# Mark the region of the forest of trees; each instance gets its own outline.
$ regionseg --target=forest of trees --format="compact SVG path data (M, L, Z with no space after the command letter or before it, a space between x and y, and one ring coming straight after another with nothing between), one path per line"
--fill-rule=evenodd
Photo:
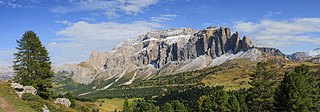
M257 64L255 71L251 76L251 80L250 84L252 87L248 89L244 89L229 91L224 90L223 87L195 86L189 89L186 89L182 91L175 91L161 96L145 98L144 100L138 102L134 107L129 107L128 105L124 105L124 112L159 112L157 111L166 112L185 112L189 111L208 112L261 112L284 111L293 111L297 112L306 111L311 111L313 112L320 111L320 94L319 83L314 76L315 74L310 71L307 65L302 65L297 67L291 72L286 72L284 78L279 82L276 78L277 72L273 68L263 61Z

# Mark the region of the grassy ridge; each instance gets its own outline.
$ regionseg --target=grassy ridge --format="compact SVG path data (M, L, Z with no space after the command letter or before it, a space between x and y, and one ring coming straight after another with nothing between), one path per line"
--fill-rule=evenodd
M28 102L25 101L18 97L17 95L14 91L10 86L10 84L2 81L0 81L0 97L4 98L9 104L15 108L17 112L35 112L37 111L29 107Z
M83 106L89 109L90 112L94 109L98 109L103 112L107 112L114 111L116 108L119 112L122 108L124 100L123 98L107 99L100 99L94 102L90 102L76 101L76 104L74 108L67 108L63 106L53 104L51 100L44 100L38 96L32 95L28 95L24 94L24 100L17 96L10 84L6 82L0 81L0 97L4 98L17 112L37 112L41 111L43 104L47 105L51 112L80 112ZM138 98L134 99L129 99L129 103L131 106L135 105L134 100L137 100ZM0 108L0 112L5 112L5 111Z

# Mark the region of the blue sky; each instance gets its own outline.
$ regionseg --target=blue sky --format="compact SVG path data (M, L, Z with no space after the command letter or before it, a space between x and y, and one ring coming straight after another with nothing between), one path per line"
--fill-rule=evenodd
M90 52L94 50L99 51L108 51L115 45L128 38L134 38L151 30L181 27L189 27L199 30L211 26L221 26L230 27L233 32L238 31L252 39L255 45L262 46L276 47L286 53L291 53L297 51L308 51L320 47L320 13L319 0L0 0L0 32L1 36L0 47L0 65L10 65L13 57L11 53L15 52L16 42L23 34L26 30L32 30L36 32L49 51L53 62L56 65L67 63L76 63L86 60L90 56Z

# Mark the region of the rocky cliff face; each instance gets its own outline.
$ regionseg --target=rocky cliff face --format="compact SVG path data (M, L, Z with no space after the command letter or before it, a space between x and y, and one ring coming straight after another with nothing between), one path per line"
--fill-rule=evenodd
M92 52L91 56L89 60L76 65L70 65L62 67L58 67L54 70L57 72L66 72L74 75L70 75L72 79L79 83L88 84L97 79L107 80L112 78L116 78L116 81L130 73L134 74L126 84L130 84L134 79L146 79L161 75L167 75L175 73L200 69L211 66L215 66L223 63L223 62L237 58L250 58L253 60L259 60L261 55L261 50L253 48L253 44L249 38L245 37L241 38L238 32L232 33L229 28L219 27L208 27L208 28L198 31L188 28L177 28L173 29L152 31L140 36L135 39L126 40L114 47L111 51L105 52ZM270 53L274 53L276 55L282 55L277 51L270 50Z
M263 52L273 56L280 56L285 58L286 55L279 50L280 49L275 48L261 47L255 47L258 49Z

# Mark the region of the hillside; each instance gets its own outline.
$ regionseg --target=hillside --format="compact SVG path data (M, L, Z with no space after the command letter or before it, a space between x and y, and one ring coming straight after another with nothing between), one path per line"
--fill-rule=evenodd
M28 102L25 101L18 97L10 85L11 84L1 81L0 82L0 91L1 89L0 96L0 100L2 100L2 102L7 102L1 105L0 111L5 112L9 112L7 111L13 110L19 112L26 112L24 111L32 112L36 112L36 110L35 110L30 107L29 108ZM4 105L5 106L11 110L2 110Z
M88 108L90 111L94 109L99 109L100 111L107 112L114 111L115 109L120 110L122 110L122 106L124 101L125 100L120 98L116 99L101 99L97 101L91 102L76 101L76 103L75 107L71 108L67 108L63 106L53 104L53 101L49 100L44 100L38 96L29 96L29 98L24 98L27 100L24 100L17 95L12 88L9 83L1 81L0 82L0 91L1 89L0 96L0 112L37 112L42 111L41 109L44 105L48 106L49 110L52 112L77 112L81 111L84 107ZM129 99L130 103L130 105L134 105L133 99Z

